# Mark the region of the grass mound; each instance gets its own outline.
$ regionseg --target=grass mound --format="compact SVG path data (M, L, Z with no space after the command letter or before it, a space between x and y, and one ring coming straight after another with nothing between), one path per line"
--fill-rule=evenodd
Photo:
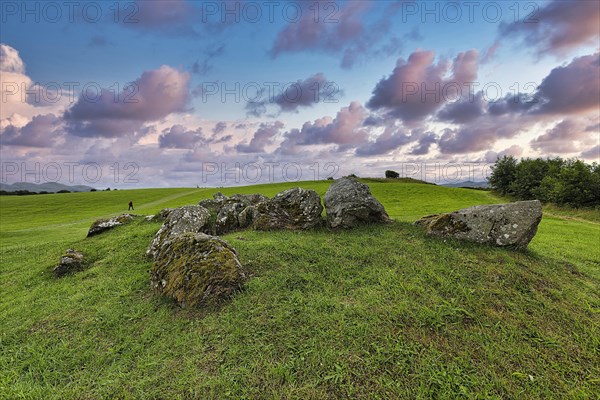
M422 216L460 209L471 205L503 202L490 193L418 184L370 183L372 192L399 223L334 233L324 229L303 232L236 232L222 237L237 250L240 261L253 277L229 302L211 312L183 309L153 292L148 280L152 263L143 253L162 222L138 220L84 240L90 222L100 216L120 214L130 198L136 201L136 212L150 214L164 207L195 204L215 191L189 189L104 192L60 195L73 207L53 210L53 196L0 197L0 236L2 240L0 274L0 394L8 398L78 399L83 398L432 398L594 398L599 389L600 307L600 232L598 223L555 210L545 217L527 251L516 251L430 237L409 223ZM56 280L51 271L62 251L70 246L83 252L90 263L85 270ZM221 189L225 194L261 192L269 196L296 185L313 189L323 196L329 182L314 182ZM90 201L96 193L102 201ZM147 200L137 201L142 192Z

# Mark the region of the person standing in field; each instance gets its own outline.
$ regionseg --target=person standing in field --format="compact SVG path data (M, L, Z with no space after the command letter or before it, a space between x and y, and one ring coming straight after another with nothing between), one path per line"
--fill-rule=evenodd
M134 210L133 201L130 200L128 204L129 207L128 210Z

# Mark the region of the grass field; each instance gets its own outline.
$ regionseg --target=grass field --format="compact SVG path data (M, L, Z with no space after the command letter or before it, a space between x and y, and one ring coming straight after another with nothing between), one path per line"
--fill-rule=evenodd
M0 196L0 398L53 399L138 398L159 399L216 398L350 398L355 399L422 398L598 398L600 387L600 222L596 211L582 212L548 208L528 251L514 251L430 238L409 223L422 216L474 205L504 202L491 192L379 180L366 181L397 223L337 233L322 229L310 232L238 232L224 236L238 251L241 260L252 275L244 290L219 309L201 311L183 310L153 294L148 283L150 263L143 254L160 223L140 220L86 240L86 231L95 219L126 212L128 200L133 200L138 214L152 214L165 207L193 204L212 195L217 189L157 189L27 196ZM51 273L61 254L70 246L84 252L92 264L85 271L56 280ZM270 196L289 187L302 186L324 194L330 182L318 181L220 189L225 194L258 192Z

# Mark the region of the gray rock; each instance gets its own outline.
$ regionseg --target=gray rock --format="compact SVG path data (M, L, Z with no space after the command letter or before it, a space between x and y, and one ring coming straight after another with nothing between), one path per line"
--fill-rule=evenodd
M124 224L132 221L135 215L129 214L123 214L118 216L107 219L99 219L92 224L88 232L87 237L90 237L106 231L113 228Z
M77 271L82 269L84 265L84 255L80 252L72 249L68 249L65 253L60 259L60 263L55 267L53 271L56 277L61 277L69 273Z
M257 230L277 230L281 229L292 230L303 230L312 228L322 225L322 220L321 216L323 208L320 197L315 191L298 188L292 188L279 193L272 199L268 201L258 203L252 211L253 215L253 228Z
M206 232L210 230L210 226L211 214L207 209L201 206L195 206L186 206L174 209L168 214L165 221L153 239L146 253L149 256L156 258L157 254L160 250L162 245L165 241L183 233L193 233Z
M215 235L220 235L237 230L241 228L245 228L247 226L240 226L239 219L239 214L245 210L248 206L247 204L228 200L221 207L216 217L214 231Z
M174 209L175 208L163 208L165 209L161 209L161 210L158 215L159 215L159 218L164 221Z
M241 229L249 227L253 221L254 211L253 207L261 202L269 201L268 197L258 194L250 194L248 195L238 194L228 197L218 192L213 197L215 198L202 200L199 204L209 210L213 216L214 224L210 233L216 235L221 235Z
M351 178L346 177L334 181L328 189L324 197L324 202L327 215L327 226L333 229L343 228L346 229L353 228L359 225L373 223L388 223L392 222L382 204L372 195L368 186Z
M429 235L489 244L500 247L525 248L534 237L542 217L542 205L537 199L532 201L523 201L505 204L475 206L450 213L444 214L427 216L415 222L415 225L424 227Z
M190 307L214 304L228 298L241 288L247 276L237 256L235 249L226 242L216 237L200 233L183 233L163 242L163 249L157 256L151 270L151 285L158 292L173 299L182 307Z
M245 203L251 205L256 205L262 202L270 201L268 197L261 194L236 194L228 198L230 199L238 202Z

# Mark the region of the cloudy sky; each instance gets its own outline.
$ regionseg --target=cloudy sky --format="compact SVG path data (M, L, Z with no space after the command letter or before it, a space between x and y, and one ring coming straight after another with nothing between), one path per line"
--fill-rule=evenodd
M507 153L520 157L579 157L589 162L598 161L600 133L600 3L596 1L481 2L411 1L163 1L113 2L1 2L0 61L2 97L0 105L1 182L48 181L118 187L226 186L271 181L324 178L352 173L364 176L382 176L386 168L432 181L460 179L482 179L468 174Z

